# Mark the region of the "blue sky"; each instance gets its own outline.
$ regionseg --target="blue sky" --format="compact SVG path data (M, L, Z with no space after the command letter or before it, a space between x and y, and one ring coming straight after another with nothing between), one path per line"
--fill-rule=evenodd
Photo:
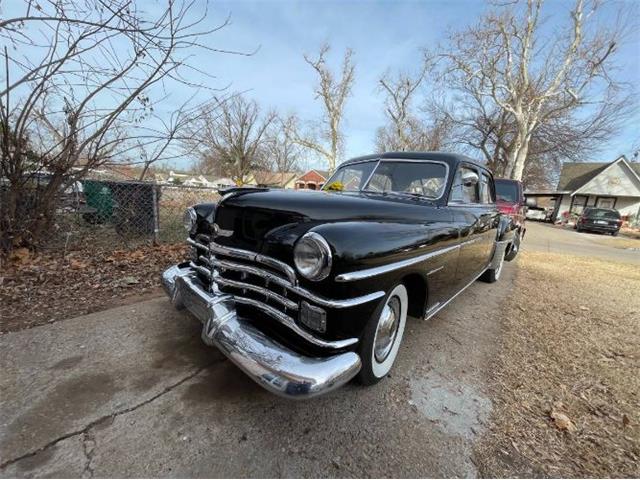
M383 97L377 88L377 81L386 69L412 71L419 68L421 48L435 46L444 39L448 31L460 29L477 20L489 4L481 0L369 1L210 1L206 25L215 26L231 14L231 25L207 38L207 44L216 48L245 51L259 50L251 57L198 51L190 61L217 78L206 82L213 87L229 87L229 91L245 91L247 95L257 100L265 110L273 108L284 114L296 112L303 120L311 121L321 116L321 106L312 93L317 78L303 59L303 53L315 54L322 43L329 42L333 48L328 57L331 64L338 68L345 48L353 48L356 67L355 84L345 112L345 158L373 152L376 129L384 123ZM632 33L620 49L619 60L621 68L615 75L635 85L640 85L640 27L638 20L640 2L607 2L598 16L602 22L611 22L620 6L631 7L635 23ZM609 160L640 146L640 114L636 108L634 119L608 144L587 160ZM548 28L555 28L559 21L566 21L573 0L548 0L543 10L548 19ZM171 97L155 110L160 114L167 114L191 94L188 88L174 85L171 89ZM7 15L24 8L22 2L12 0L2 6ZM143 9L157 10L165 3L161 0L148 0L138 2ZM187 159L177 162L178 167L187 167ZM152 96L162 97L163 92L152 92Z
M231 14L232 24L210 39L217 47L250 51L259 46L259 51L252 57L216 55L207 70L219 77L221 83L230 82L233 90L245 91L266 108L273 107L282 112L297 112L303 119L310 120L321 115L321 105L313 99L313 90L316 79L312 70L303 60L303 53L314 53L325 40L332 45L330 60L337 69L344 48L351 47L355 51L356 81L345 111L346 157L373 152L375 129L383 124L382 95L376 88L377 80L386 69L412 70L418 68L421 48L434 46L444 39L448 30L455 30L476 20L486 8L486 2L472 0L434 1L383 2L363 1L330 2L252 1L216 2L210 5L213 21ZM636 85L640 84L640 34L636 24L634 32L620 50L621 76ZM592 160L609 160L621 153L629 153L632 145L640 140L640 115L636 112L635 119ZM544 6L549 25L552 29L559 20L565 21L572 2L554 0ZM601 21L611 21L621 3L608 3L600 14Z

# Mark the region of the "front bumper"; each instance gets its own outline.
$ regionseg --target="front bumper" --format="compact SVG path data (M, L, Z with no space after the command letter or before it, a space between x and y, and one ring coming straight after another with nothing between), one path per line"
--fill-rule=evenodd
M281 396L297 399L309 398L334 390L347 382L357 374L361 366L360 356L353 352L347 352L327 357L315 358L300 355L270 338L253 326L251 320L237 316L233 296L217 292L209 292L189 266L176 265L166 270L162 275L162 283L176 309L185 308L203 323L202 340L208 345L215 346L251 378L264 388Z

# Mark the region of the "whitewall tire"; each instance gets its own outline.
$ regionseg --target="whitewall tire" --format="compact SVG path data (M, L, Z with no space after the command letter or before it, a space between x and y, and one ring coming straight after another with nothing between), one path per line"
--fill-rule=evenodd
M359 349L362 362L362 368L359 374L359 381L367 386L378 382L388 374L395 362L405 329L408 306L408 295L404 284L399 284L391 290L386 297L381 309L368 321Z

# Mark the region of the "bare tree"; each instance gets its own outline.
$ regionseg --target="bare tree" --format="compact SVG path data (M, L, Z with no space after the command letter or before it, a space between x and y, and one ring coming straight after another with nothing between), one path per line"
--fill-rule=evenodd
M315 152L325 160L330 171L334 171L337 159L341 150L343 140L342 125L345 103L351 92L354 80L355 67L352 59L353 53L351 49L345 50L339 79L334 74L327 65L325 57L331 47L325 43L321 48L317 57L304 56L306 63L310 65L318 75L318 83L315 90L316 99L321 99L324 107L324 115L321 121L321 126L318 133L312 134L303 134L299 128L292 131L294 141L300 145Z
M189 140L185 142L186 148L191 148L198 153L200 160L199 169L219 175L228 176L239 185L246 183L251 172L264 167L266 163L267 132L277 116L273 111L262 115L257 102L245 98L240 94L234 94L230 98L216 99L204 108L190 127Z
M269 168L279 175L280 186L284 186L285 179L285 175L298 169L301 155L301 146L294 141L292 133L295 129L296 118L291 115L284 118L279 118L273 124L266 138L265 147L266 162Z
M165 132L141 129L163 98L157 98L153 93L178 86L199 87L183 74L194 72L206 75L186 60L198 49L219 51L205 44L207 36L225 26L227 22L209 30L200 27L207 13L195 14L192 1L178 2L171 0L153 16L142 12L132 0L78 0L33 2L25 0L23 13L0 20L3 64L0 91L1 160L0 167L1 188L0 239L2 249L8 250L17 245L34 245L50 228L60 193L96 166L115 161L133 148L166 140ZM36 183L45 174L46 181Z
M385 93L385 114L387 118L388 124L378 130L376 138L377 147L381 151L392 151L421 150L420 146L416 145L416 140L420 135L421 125L415 114L415 97L418 89L425 77L427 69L426 61L421 71L414 77L408 74L400 73L393 77L388 71L379 80L379 89Z
M614 57L624 29L618 24L608 28L598 24L595 15L599 3L595 1L576 0L570 12L570 26L552 35L542 33L543 23L541 18L542 0L528 0L522 8L522 2L512 2L504 6L497 12L483 16L476 25L451 36L448 48L437 56L446 62L444 83L462 93L461 108L469 106L477 115L466 115L466 126L473 129L479 128L489 136L500 135L491 147L502 152L503 176L521 180L532 151L533 140L543 129L557 123L572 127L566 131L580 133L579 122L590 125L591 134L596 137L606 131L604 119L611 120L611 112L626 102L621 97L621 86L610 73L614 66ZM490 144L481 134L477 146L482 150ZM623 109L618 111L617 122L624 120Z

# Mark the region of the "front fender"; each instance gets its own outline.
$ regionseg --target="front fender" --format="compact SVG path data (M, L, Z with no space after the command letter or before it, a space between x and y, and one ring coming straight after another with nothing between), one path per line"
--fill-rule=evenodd
M456 242L458 233L455 227L449 222L430 222L422 224L416 224L389 222L343 222L319 225L311 229L325 238L333 249L335 268L333 274L337 275L349 271L374 267L424 254L435 248L439 248Z

